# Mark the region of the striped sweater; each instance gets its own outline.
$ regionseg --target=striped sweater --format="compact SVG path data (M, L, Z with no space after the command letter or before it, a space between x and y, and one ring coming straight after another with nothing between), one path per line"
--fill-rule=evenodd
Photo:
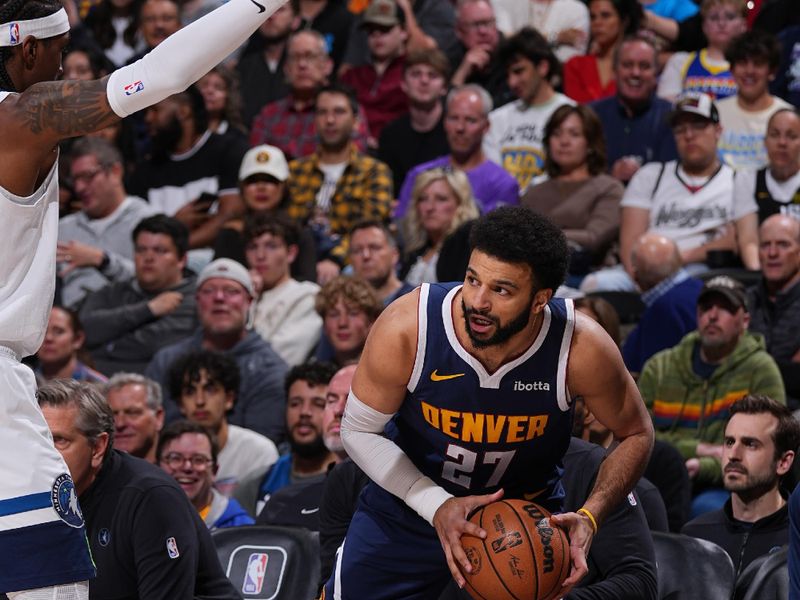
M782 379L776 363L766 352L763 337L746 331L734 350L717 368L709 379L703 379L694 372L692 366L692 354L695 344L699 342L699 332L693 331L685 336L676 346L658 353L645 363L639 382L639 388L653 420L657 438L672 443L686 459L695 457L698 442L722 444L731 404L745 395L751 393L763 394L785 404L785 393ZM721 481L720 461L714 458L702 457L696 482L701 485L718 485Z

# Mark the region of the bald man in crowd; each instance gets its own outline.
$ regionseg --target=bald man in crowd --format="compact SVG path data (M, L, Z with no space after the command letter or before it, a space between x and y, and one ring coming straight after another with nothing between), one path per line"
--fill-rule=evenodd
M670 239L655 233L644 233L632 247L633 278L642 293L641 298L646 307L638 324L625 341L622 351L626 366L634 374L639 374L645 361L658 351L675 346L684 335L696 328L696 310L697 298L702 287L702 282L693 278L683 269L680 254L676 244Z

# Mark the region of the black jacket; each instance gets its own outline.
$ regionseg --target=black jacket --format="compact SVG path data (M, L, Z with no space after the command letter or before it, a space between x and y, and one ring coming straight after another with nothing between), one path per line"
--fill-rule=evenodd
M114 450L95 480L79 499L86 523L87 533L98 576L90 582L90 599L115 600L188 600L192 599L225 600L242 598L223 573L207 528L183 491L172 478L157 467L125 453Z

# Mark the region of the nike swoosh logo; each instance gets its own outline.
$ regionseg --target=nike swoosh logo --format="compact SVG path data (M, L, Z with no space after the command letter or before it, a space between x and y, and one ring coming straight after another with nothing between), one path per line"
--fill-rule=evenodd
M304 508L300 511L302 515L309 515L315 513L319 511L319 507L317 507L312 509L308 509Z
M259 8L259 14L263 13L266 10L264 6L254 0L250 0L251 2Z
M447 375L440 375L436 372L439 370L434 370L431 374L430 379L434 382L444 381L453 379L464 376L466 373L459 373Z

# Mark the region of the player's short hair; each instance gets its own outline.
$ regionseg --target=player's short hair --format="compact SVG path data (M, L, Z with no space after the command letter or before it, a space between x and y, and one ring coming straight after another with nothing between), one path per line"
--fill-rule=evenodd
M201 424L184 419L180 419L170 424L159 433L159 437L156 449L156 460L160 463L165 448L168 444L186 434L199 434L204 436L209 440L211 451L212 464L216 465L219 452L219 445L214 434Z
M182 395L187 383L196 383L200 381L203 372L209 382L218 384L227 392L232 392L235 401L240 388L240 370L235 360L223 354L206 350L199 350L182 355L172 362L169 369L169 376L170 394L180 406Z
M245 217L243 233L243 242L246 247L252 241L265 234L269 234L282 240L288 246L299 244L300 229L296 222L281 213L272 214L256 213Z
M373 287L361 277L342 275L332 279L324 285L318 293L315 300L315 307L318 314L324 318L326 313L341 299L348 305L363 310L371 321L375 321L385 307Z
M757 394L749 394L732 404L729 411L731 417L735 414L758 414L769 413L777 419L778 425L772 437L775 448L774 457L776 461L788 451L797 452L800 441L800 424L789 409L784 405L765 395Z
M404 74L412 67L421 64L429 66L447 81L451 70L450 63L446 55L438 49L429 50L413 49L407 53L403 69Z
M725 58L732 68L737 64L747 60L762 61L767 63L771 72L775 72L779 66L781 54L781 47L777 37L768 32L760 30L750 30L739 35L731 41L725 52Z
M530 267L535 287L539 289L550 289L554 292L564 282L569 262L569 252L566 239L562 231L545 217L526 208L517 206L504 206L490 212L477 220L470 234L470 244L472 249L509 263L524 264Z
M587 151L586 162L590 175L595 176L605 172L607 161L607 154L602 123L593 109L585 105L563 105L554 111L545 126L543 145L546 152L545 169L550 179L554 179L561 174L561 166L553 161L549 151L549 143L556 130L573 114L577 116L581 123L584 137L586 141Z
M297 381L304 381L312 386L327 386L330 381L339 369L330 362L309 362L292 367L285 376L284 385L285 393L288 400L290 387Z
M146 218L139 222L132 232L132 239L135 244L139 234L145 232L156 234L164 234L171 238L176 248L179 257L182 258L188 250L189 242L189 231L186 225L173 217L170 217L163 214L158 214Z
M144 387L146 391L146 404L151 410L156 411L162 408L163 404L161 386L155 381L137 373L122 372L118 372L111 377L102 387L103 394L107 398L110 392L124 387L130 385L140 385Z
M501 43L498 53L499 63L508 69L512 63L521 58L528 60L536 66L543 61L548 62L549 68L546 79L551 81L560 74L561 67L559 61L552 50L547 40L542 34L532 27L528 26L522 28L516 33Z
M97 386L89 383L68 379L52 379L40 386L36 394L37 400L40 407L48 406L57 407L76 407L78 413L75 426L87 439L93 448L102 432L108 434L108 447L103 459L104 463L109 460L112 453L115 428L113 412Z

